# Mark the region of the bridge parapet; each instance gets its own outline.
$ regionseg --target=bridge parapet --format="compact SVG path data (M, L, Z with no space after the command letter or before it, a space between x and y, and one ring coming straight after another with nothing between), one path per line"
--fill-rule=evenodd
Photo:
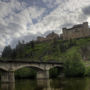
M24 67L28 67L35 68L43 70L49 70L50 68L57 67L62 67L63 65L63 63L61 62L43 62L29 61L0 61L0 69L7 71L12 70L10 71L15 71L19 69Z
M38 62L24 61L0 61L0 69L4 70L3 71L1 79L3 83L4 82L6 81L7 82L14 82L15 81L14 76L14 71L15 71L22 68L26 67L35 68L33 69L37 70L37 78L49 78L49 70L54 67L63 67L63 63L61 62Z

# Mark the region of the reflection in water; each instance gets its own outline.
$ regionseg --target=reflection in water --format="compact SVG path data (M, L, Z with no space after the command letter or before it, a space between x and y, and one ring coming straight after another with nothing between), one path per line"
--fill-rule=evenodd
M39 80L20 80L16 81L16 88L15 86L16 89L14 90L62 90L62 88L63 88L61 83L60 80L53 80L43 79L45 80L41 79Z
M15 90L15 83L2 83L1 86L1 90Z
M90 78L70 78L66 79L61 79L63 80L59 79L61 80L57 79L53 80L52 79L46 80L16 80L16 81L15 85L14 83L8 83L10 84L5 83L0 85L0 87L1 85L0 90L90 90Z
M38 88L45 88L49 87L49 80L44 80L40 79L42 80L37 80L37 84Z
M64 87L64 90L90 90L89 87L88 87L90 82L90 78L70 78L72 79L67 79Z
M62 85L63 86L60 81L61 80L37 80L38 87L42 87L43 89L41 90L62 90L63 89ZM38 88L38 90L39 90L39 89Z

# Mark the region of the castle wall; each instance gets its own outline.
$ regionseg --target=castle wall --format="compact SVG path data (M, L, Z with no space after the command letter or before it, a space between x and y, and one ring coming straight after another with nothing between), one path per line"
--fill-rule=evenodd
M37 41L41 42L46 40L45 39L44 37L43 37L37 37Z
M53 32L46 36L46 39L50 39L50 40L54 39L58 39L59 37L59 35Z
M69 29L63 28L63 40L68 40L76 38L87 37L90 35L90 29L88 27L88 23L86 22L84 23L79 25L75 25L74 27Z
M40 42L47 41L55 39L58 39L59 37L59 35L53 32L49 34L45 37L47 38L42 37L38 36L40 37L37 37L37 41Z

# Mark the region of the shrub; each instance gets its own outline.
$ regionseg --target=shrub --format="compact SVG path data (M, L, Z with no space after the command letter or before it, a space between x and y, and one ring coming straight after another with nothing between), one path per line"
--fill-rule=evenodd
M50 74L50 78L56 78L59 74L59 69L57 68L52 68L49 73Z
M75 54L67 56L66 57L65 64L64 68L65 67L64 69L65 73L66 76L71 77L77 77L84 76L85 72L85 67L83 63L80 55L75 53Z
M90 66L88 67L86 67L86 71L85 75L88 76L90 76Z

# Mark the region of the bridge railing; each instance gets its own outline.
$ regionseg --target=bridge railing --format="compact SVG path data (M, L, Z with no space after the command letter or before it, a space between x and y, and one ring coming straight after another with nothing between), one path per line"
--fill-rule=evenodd
M0 60L0 62L7 63L5 62L10 63L31 63L44 64L63 64L63 62L55 61L30 61L22 60L24 61L20 60L13 60L15 61L11 60Z

